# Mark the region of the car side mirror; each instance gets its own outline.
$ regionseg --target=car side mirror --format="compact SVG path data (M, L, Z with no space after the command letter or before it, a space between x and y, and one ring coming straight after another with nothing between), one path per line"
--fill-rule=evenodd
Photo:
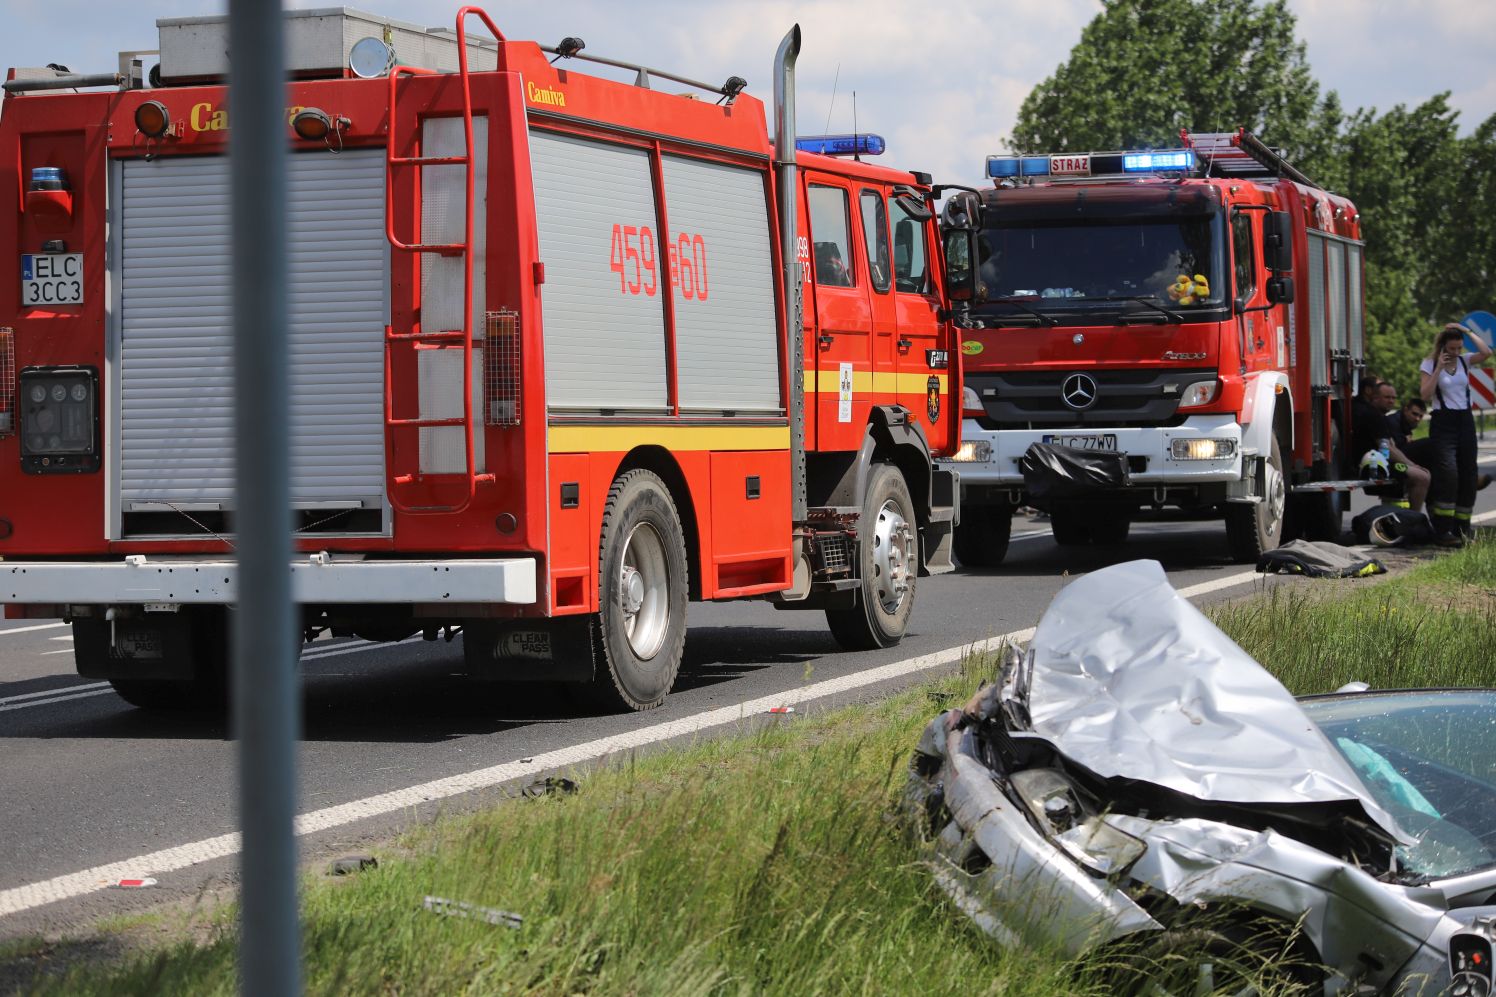
M1286 274L1277 274L1266 281L1265 290L1268 301L1273 304L1292 304L1295 300L1295 285L1294 278Z
M1263 227L1263 257L1266 268L1276 273L1282 273L1293 270L1292 237L1292 225L1290 213L1285 211L1271 211L1266 214Z

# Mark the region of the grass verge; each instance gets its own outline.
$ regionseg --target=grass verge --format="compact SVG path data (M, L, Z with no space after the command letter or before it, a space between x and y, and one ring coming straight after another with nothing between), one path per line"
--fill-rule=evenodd
M966 992L1014 995L1113 994L1144 987L1140 973L1121 980L1052 953L1000 950L935 890L892 816L910 751L923 725L940 709L965 697L989 669L985 662L968 662L961 672L880 701L648 757L587 774L577 795L524 800L413 831L380 854L380 868L338 882L309 876L303 894L304 976L310 994L794 994ZM1491 684L1490 637L1496 626L1496 544L1487 541L1382 582L1297 584L1212 611L1215 621L1297 692L1326 691L1355 678L1381 686ZM226 994L235 992L233 910L208 912L182 941L141 953L121 965L60 967L21 985L43 994ZM518 929L426 911L428 894L514 912L525 919ZM4 954L9 960L31 956L20 944Z

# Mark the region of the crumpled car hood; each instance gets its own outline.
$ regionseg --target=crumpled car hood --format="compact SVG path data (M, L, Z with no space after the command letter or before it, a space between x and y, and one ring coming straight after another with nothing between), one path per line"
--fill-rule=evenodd
M1143 781L1208 802L1259 804L1355 803L1396 841L1411 842L1283 686L1171 587L1157 561L1141 560L1112 566L1075 580L1054 599L1031 641L1032 669L1026 697L1034 732L1066 757L1102 777Z

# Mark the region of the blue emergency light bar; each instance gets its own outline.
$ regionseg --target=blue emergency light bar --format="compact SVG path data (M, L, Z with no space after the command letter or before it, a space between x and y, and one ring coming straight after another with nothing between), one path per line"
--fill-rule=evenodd
M1196 156L1190 149L1119 153L1067 153L1036 156L987 156L987 175L993 179L1008 179L1024 177L1089 177L1140 173L1185 172L1194 170Z
M1029 157L1010 157L988 156L987 161L988 177L996 179L1026 176L1035 176L1048 175L1050 171L1049 156Z
M1172 150L1157 152L1132 153L1123 155L1123 170L1127 172L1153 172L1191 170L1194 166L1194 153L1190 150Z
M801 151L830 156L871 155L882 155L886 149L886 142L882 136L869 133L858 134L796 137L796 148Z

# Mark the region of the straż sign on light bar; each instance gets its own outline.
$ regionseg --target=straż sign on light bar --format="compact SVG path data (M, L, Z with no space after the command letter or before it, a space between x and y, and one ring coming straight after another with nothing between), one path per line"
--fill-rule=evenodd
M1050 155L1049 174L1057 176L1086 176L1091 174L1091 159L1090 154L1084 155Z
M1149 172L1193 169L1194 155L1189 149L1158 152L1132 153L1125 154L1123 158L1123 170L1128 171Z

